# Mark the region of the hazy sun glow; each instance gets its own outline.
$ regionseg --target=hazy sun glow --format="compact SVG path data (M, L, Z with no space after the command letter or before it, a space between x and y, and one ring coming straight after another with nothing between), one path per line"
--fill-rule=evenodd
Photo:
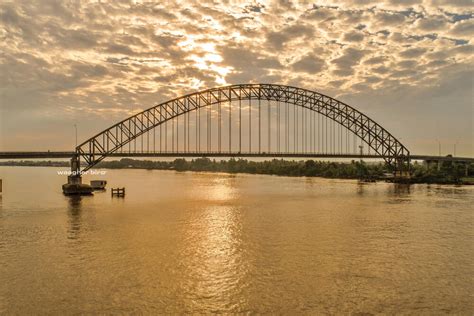
M14 136L20 130L13 122L26 119L32 136L45 113L56 113L57 121L48 121L52 128L64 128L63 119L71 120L71 110L77 107L76 119L91 127L103 125L104 113L109 111L109 121L123 119L122 110L131 110L137 103L142 108L197 89L233 83L270 82L299 86L325 93L371 113L378 113L376 119L388 122L395 128L402 122L413 127L400 135L409 143L431 150L437 148L435 134L444 135L451 144L459 139L458 152L473 153L472 128L472 79L474 22L471 7L462 2L421 0L398 3L391 1L316 0L310 3L273 1L257 2L171 2L138 1L127 3L111 1L71 3L58 1L54 6L38 5L29 2L3 1L0 5L0 23L3 109L10 119L0 124L1 133L0 146L18 149ZM24 143L25 148L35 147L37 142Z

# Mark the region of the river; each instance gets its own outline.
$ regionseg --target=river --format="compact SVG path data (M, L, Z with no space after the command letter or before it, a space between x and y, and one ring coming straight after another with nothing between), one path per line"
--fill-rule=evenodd
M65 197L60 191L66 177L57 175L57 169L44 167L0 167L0 176L3 180L3 193L0 197L0 314L145 313L263 313L296 314L400 313L411 314L473 313L474 278L474 187L431 185L398 185L386 183L361 184L351 180L162 171L132 170L107 170L105 176L93 177L108 180L108 187L126 187L125 198L111 197L109 190L85 197Z

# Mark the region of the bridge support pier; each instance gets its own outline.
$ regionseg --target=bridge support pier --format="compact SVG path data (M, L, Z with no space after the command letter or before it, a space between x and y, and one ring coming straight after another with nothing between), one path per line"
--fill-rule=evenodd
M70 161L71 165L71 173L68 177L68 184L75 185L81 185L82 183L82 176L80 170L80 156L78 155L74 155L71 159Z
M72 176L76 176L81 177L80 170L80 156L78 155L73 155L73 156L70 161L71 163L71 174Z
M79 175L69 175L67 179L68 179L68 184L77 185L81 185L82 183L82 177Z
M409 182L411 178L410 158L405 158L403 159L397 159L395 166L394 177L395 182Z
M63 192L66 195L85 195L92 194L93 189L90 185L82 183L82 176L80 170L80 160L79 155L74 155L71 159L71 173L68 177L68 182L62 186Z

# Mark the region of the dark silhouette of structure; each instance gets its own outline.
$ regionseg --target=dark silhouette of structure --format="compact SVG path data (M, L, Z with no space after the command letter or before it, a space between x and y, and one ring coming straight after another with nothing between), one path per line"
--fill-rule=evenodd
M397 177L410 177L410 160L445 160L465 162L472 162L473 158L423 156L419 155L410 155L410 151L395 137L378 123L354 108L338 100L317 92L290 86L273 84L239 84L209 89L189 94L164 102L127 118L119 122L77 145L74 152L6 152L0 153L0 158L52 158L71 157L71 170L73 175L69 177L68 183L81 183L80 175L107 157L111 156L134 157L168 156L173 157L272 157L377 158L384 159Z
M179 156L184 153L205 156L219 155L224 156L297 156L315 153L338 156L347 155L351 147L357 148L363 144L377 156L383 159L396 170L401 171L407 170L411 154L406 147L389 132L373 120L347 104L317 92L289 86L270 84L240 84L209 89L190 94L162 103L132 116L106 129L77 146L73 160L83 159L87 165L80 171L79 164L73 163L75 172L86 171L111 154L125 151L137 153L157 152L156 127L162 127L159 133L159 151ZM246 120L244 124L243 113Z

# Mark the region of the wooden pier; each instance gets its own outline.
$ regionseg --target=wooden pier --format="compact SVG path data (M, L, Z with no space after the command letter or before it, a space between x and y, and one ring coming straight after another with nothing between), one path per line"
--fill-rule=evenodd
M111 196L124 197L125 195L125 188L111 188Z

